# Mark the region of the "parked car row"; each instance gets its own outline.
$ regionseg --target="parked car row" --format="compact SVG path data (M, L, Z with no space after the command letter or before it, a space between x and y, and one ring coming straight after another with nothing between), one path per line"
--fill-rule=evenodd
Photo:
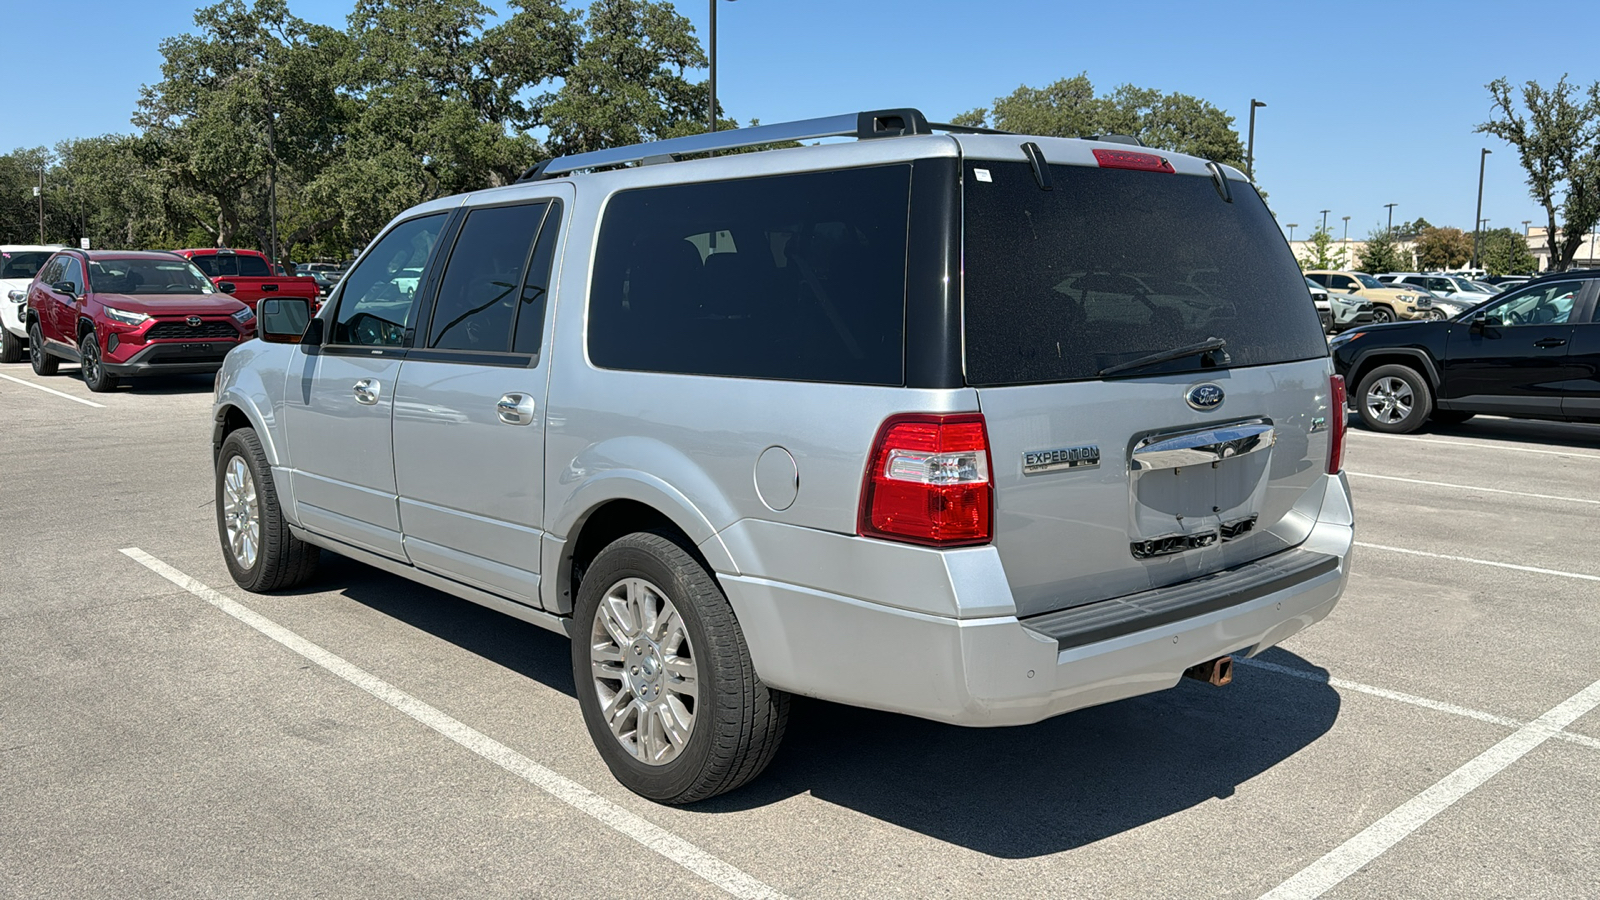
M1325 332L1329 334L1335 334L1357 326L1374 322L1374 307L1371 302L1347 295L1330 294L1326 288L1307 278L1306 282Z
M39 251L16 251L15 256L29 254L16 271L36 267L27 287L8 291L7 350L11 350L12 315L26 337L32 369L41 377L55 374L61 361L80 363L85 384L95 393L113 390L121 378L151 374L203 373L217 370L229 350L256 334L253 306L217 287L206 273L181 254L164 251L82 250L58 247L39 260ZM7 355L6 361L20 361L16 355Z
M1355 296L1372 304L1373 321L1380 323L1402 320L1431 318L1431 298L1405 287L1388 285L1365 273L1350 271L1314 270L1305 272L1305 277L1328 290L1330 297L1344 295Z

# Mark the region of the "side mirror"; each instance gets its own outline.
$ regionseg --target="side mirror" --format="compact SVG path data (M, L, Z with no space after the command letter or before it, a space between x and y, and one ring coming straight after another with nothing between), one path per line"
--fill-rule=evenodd
M72 296L76 296L78 292L76 283L68 281L62 281L51 284L51 289L57 292Z
M1348 293L1353 295L1358 293L1362 289L1358 286L1348 288Z
M258 324L258 335L264 342L281 343L321 343L321 328L316 328L315 340L312 339L310 323L320 326L321 319L311 319L311 306L309 301L303 298L271 298L260 301L257 308Z
M1469 332L1475 334L1483 334L1486 329L1491 323L1490 317L1485 313L1480 312L1474 316L1469 325ZM1499 324L1497 318L1492 324Z
M223 281L218 283L217 287L223 292L229 294L233 294L238 289L235 283L227 281Z

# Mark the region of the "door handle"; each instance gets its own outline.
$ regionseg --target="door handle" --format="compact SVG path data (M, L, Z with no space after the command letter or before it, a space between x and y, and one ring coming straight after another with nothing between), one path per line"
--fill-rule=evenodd
M507 393L500 398L496 405L496 409L501 422L512 425L527 425L533 423L535 410L535 402L531 396L520 393Z
M357 402L366 405L375 405L378 401L381 391L381 384L374 379L368 378L357 381L353 387L353 392Z
M1558 338L1546 338L1535 342L1535 346L1541 348L1553 348L1563 346L1567 344L1567 340Z

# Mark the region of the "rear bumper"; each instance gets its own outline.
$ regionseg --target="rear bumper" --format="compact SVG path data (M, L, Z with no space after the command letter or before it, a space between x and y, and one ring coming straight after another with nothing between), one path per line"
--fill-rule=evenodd
M1304 568L1307 577L1286 579L1228 597L1226 586L1211 596L1200 596L1184 617L1156 615L1132 628L1113 629L1082 643L1052 635L1039 617L1025 621L1011 615L958 618L880 604L832 592L744 574L718 575L740 622L759 675L773 687L824 699L970 726L1023 725L1074 710L1173 687L1188 667L1224 655L1253 656L1327 616L1340 598L1348 576L1354 532L1344 478L1327 478L1320 516L1295 553L1332 561ZM981 574L983 567L950 568L952 590L995 594L993 584L963 583L963 570Z

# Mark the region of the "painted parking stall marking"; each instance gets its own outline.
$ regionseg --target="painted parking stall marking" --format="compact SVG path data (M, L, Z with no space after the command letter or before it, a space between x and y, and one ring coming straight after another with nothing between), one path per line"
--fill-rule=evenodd
M124 548L122 553L169 581L340 678L552 796L688 870L734 897L788 900L785 895L739 869L493 739L222 594L138 548Z
M1366 478L1428 486L1456 489L1472 492L1490 493L1574 503L1600 505L1600 499L1590 499L1524 492L1470 485L1466 485L1368 473L1354 472L1346 470L1345 474L1351 477Z
M1392 435L1351 429L1348 434L1373 438L1442 445L1466 447L1478 449L1510 451L1522 454L1548 455L1600 461L1600 454L1593 454L1559 450L1537 449L1518 444L1489 441L1478 442L1460 441L1402 435Z
M104 405L68 394L48 387L2 373L0 373L0 378L14 383L28 387L94 408L106 409Z
M1358 547L1396 553L1507 569L1532 573L1587 581L1600 582L1600 576L1590 574L1569 572L1544 568L1444 554L1435 553L1358 541L1353 544Z
M1439 814L1552 737L1556 737L1567 725L1600 706L1600 681L1596 681L1473 759L1354 836L1263 896L1261 900L1313 900L1344 881Z

